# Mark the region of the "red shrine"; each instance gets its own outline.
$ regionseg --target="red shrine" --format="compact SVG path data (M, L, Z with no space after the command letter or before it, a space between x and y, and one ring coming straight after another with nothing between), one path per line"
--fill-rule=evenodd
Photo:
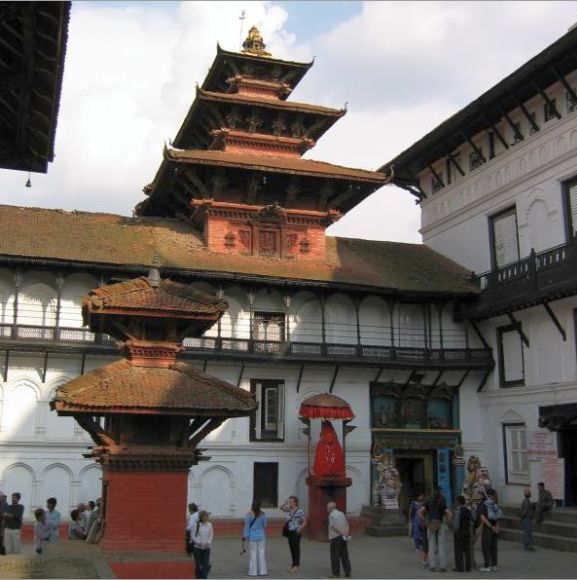
M257 406L250 393L202 372L191 365L176 360L185 336L198 336L217 322L228 306L226 302L170 280L161 280L158 271L153 269L150 276L93 289L84 299L82 309L84 322L92 331L105 332L119 340L123 359L78 377L58 388L52 407L61 415L73 416L88 433L96 444L90 455L103 466L103 534L100 544L106 552L170 552L181 554L183 550L183 516L187 500L187 482L190 467L203 458L197 444L229 417L248 416ZM146 563L150 576L134 561L129 577L191 577L192 565L189 558L181 561ZM125 577L127 564L110 562L118 577ZM135 498L145 511L135 509Z

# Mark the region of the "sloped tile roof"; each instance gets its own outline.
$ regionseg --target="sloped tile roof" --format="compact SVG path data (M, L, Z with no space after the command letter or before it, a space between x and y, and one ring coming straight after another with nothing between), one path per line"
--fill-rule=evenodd
M103 313L108 309L160 311L167 316L174 314L181 314L189 316L197 314L211 314L216 315L225 311L228 306L226 302L208 294L196 290L185 285L166 279L161 281L158 288L151 286L149 279L145 277L135 279L98 288L91 290L86 300L86 304L99 313Z
M379 185L384 185L388 179L381 173L336 165L325 162L307 159L245 153L233 153L215 150L183 150L167 148L165 155L168 160L185 163L211 165L230 167L240 167L263 170L270 170L276 173L294 173L317 176L330 176L334 178L347 179L354 181L367 181Z
M202 272L218 272L292 280L354 285L401 292L470 294L478 292L472 281L470 272L424 245L330 237L326 239L327 253L325 261L295 260L222 254L208 251L197 232L177 219L143 217L131 218L117 215L7 206L0 206L0 263L13 260L18 257L27 258L73 261L124 266L150 266L153 255L157 254L163 267Z
M256 402L252 394L244 390L203 372L186 363L178 362L167 368L150 368L134 366L126 360L120 360L80 376L58 388L54 401L57 410L71 411L142 412L162 412L166 414L181 414L208 413L218 416L234 416L247 415L256 408Z

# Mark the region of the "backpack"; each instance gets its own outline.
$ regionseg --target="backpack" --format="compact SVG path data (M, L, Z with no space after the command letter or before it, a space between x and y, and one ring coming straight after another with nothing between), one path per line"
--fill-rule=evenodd
M486 499L484 503L487 508L487 516L490 521L497 521L501 519L503 515L503 513L501 509L495 501L490 499Z

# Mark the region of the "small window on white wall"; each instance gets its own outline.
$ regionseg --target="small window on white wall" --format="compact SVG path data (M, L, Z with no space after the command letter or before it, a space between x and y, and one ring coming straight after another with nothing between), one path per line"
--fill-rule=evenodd
M521 484L525 485L530 483L529 468L529 464L527 458L527 433L525 424L503 424L503 431L505 458L505 468L506 482L510 484Z
M502 387L520 386L524 384L525 379L524 374L524 358L523 345L520 333L521 327L518 325L510 325L498 329L499 367L500 383Z
M516 209L513 207L497 215L491 217L491 226L493 253L493 263L494 267L499 268L515 262L519 260L518 230L517 226Z
M282 381L270 380L261 380L255 379L251 381L251 392L255 394L258 407L251 417L251 440L284 440L284 384Z

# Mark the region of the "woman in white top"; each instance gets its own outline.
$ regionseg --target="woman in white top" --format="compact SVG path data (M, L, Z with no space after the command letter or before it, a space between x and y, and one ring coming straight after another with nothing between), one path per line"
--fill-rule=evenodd
M191 531L191 538L193 545L193 552L196 568L196 578L201 579L207 579L211 567L210 562L210 549L213 539L213 527L211 522L209 522L209 513L205 511L200 511L198 521Z

